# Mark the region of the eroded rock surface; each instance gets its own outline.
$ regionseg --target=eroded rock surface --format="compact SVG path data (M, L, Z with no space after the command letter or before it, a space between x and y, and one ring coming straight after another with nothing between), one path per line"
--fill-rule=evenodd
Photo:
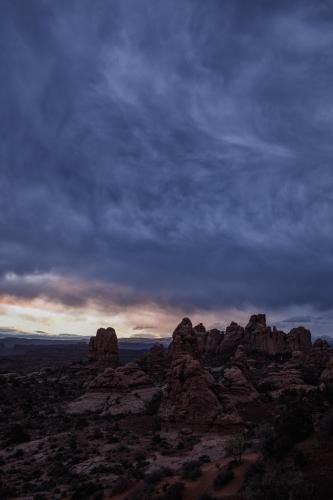
M111 366L115 367L119 365L119 358L118 341L116 333L113 328L109 327L110 328L101 328L97 330L96 336L91 337L89 344L89 349L88 353L90 360L96 362L101 365L106 366Z
M160 415L163 420L172 423L184 423L194 425L205 428L233 423L239 423L241 420L235 408L228 407L224 407L219 397L222 389L211 374L203 368L200 362L189 354L185 354L176 358L172 363L166 393L163 400Z

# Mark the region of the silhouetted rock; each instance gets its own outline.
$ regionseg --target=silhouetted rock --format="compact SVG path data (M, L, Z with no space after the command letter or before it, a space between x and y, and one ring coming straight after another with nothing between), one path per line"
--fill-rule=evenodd
M116 333L113 328L110 327L105 329L103 328L98 329L95 337L90 338L88 355L91 360L100 364L104 366L111 366L115 367L119 365L119 359L118 342Z
M312 346L313 349L321 351L326 351L331 349L329 344L325 339L319 338L315 340Z
M255 314L251 316L249 321L245 328L245 331L249 333L257 333L261 331L265 331L267 327L266 322L266 315L264 314Z
M168 354L165 348L160 344L155 344L138 362L139 366L147 373L151 376L157 379L163 379L166 373L167 369L169 365L169 359Z
M184 318L181 322L176 328L173 333L172 340L169 348L169 352L172 359L184 354L189 354L195 358L199 358L199 354L198 339L197 333L193 327L190 318Z
M266 325L266 316L262 314L251 315L249 322L245 328L245 341L251 351L256 351L263 352L270 355L287 352L289 349L285 332L272 329Z

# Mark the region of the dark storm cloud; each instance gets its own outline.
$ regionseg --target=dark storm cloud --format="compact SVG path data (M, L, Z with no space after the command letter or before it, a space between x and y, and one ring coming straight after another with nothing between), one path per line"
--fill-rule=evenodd
M102 300L112 300L115 289L107 283L131 288L131 301L147 299L162 303L193 308L243 307L249 305L272 309L295 305L331 310L333 303L333 240L332 229L333 201L332 143L333 123L333 29L333 10L327 1L284 2L123 0L119 1L57 0L2 0L0 22L0 237L1 292L27 296L49 295L55 300L58 293L41 282L13 284L7 273L17 276L49 273L90 283L106 283ZM87 298L87 289L67 295L59 291L59 299L66 303L83 303ZM126 303L125 293L115 299Z

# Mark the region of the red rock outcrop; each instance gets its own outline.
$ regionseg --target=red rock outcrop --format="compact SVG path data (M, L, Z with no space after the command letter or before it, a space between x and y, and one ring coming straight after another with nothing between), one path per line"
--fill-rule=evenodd
M245 342L250 350L255 351L263 352L270 355L287 352L289 351L286 335L284 332L272 329L266 325L266 316L263 314L251 315L249 322L245 328Z
M197 359L200 357L198 344L198 340L197 333L193 328L191 320L188 318L184 318L181 322L176 328L173 333L172 341L169 347L169 353L172 359L176 358L181 355L188 354Z
M199 361L188 354L177 356L172 363L166 393L164 396L160 412L161 418L170 423L177 423L188 424L207 428L207 427L239 423L241 420L235 408L223 406L218 396L222 389L216 382L214 378L208 371L204 369Z
M216 353L221 362L225 362L232 357L235 353L239 344L243 342L244 336L244 328L239 325L235 322L231 322L231 324L227 327L224 335L223 336L222 340L219 345Z
M147 409L147 405L156 397L160 398L161 390L155 385L150 377L139 367L137 363L129 363L116 369L110 367L106 369L94 379L90 383L85 394L69 404L67 410L71 413L84 413L88 411L111 416L135 414L145 413Z
M239 366L231 366L230 368L226 368L224 372L224 377L223 384L226 388L228 396L232 398L235 403L241 402L243 403L252 401L258 398L259 394L250 381L248 380L243 371Z
M164 378L166 374L167 370L169 366L169 358L166 349L160 344L155 344L138 362L139 366L147 373L155 379L160 380Z
M131 389L148 386L153 384L153 382L149 376L141 369L137 363L131 362L115 369L111 368L107 368L93 380L88 386L88 390L114 390L118 392L122 392Z
M320 379L321 382L328 386L332 386L333 384L333 355L331 355L328 360L326 364L325 368L322 373Z
M286 336L289 348L293 351L299 351L306 352L310 350L312 346L311 339L311 334L309 330L301 326L292 329Z
M224 333L217 329L214 329L207 331L202 323L198 324L197 326L193 327L191 322L188 318L184 318L174 331L172 343L170 344L169 351L172 360L178 356L184 354L189 354L196 359L200 359L202 360L216 354L219 350L224 338Z
M118 341L116 333L113 328L110 327L105 329L103 328L98 329L95 337L91 337L89 342L88 355L91 361L97 362L99 364L103 366L111 366L115 367L119 365L119 358Z
M327 351L331 349L329 344L325 339L319 338L317 339L316 339L312 346L312 347L314 350L323 351Z

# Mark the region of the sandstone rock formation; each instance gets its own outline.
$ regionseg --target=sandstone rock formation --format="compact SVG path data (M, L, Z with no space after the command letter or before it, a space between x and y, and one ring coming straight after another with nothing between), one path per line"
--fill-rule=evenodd
M301 326L292 329L287 335L287 341L289 348L293 351L299 351L306 352L310 350L312 346L311 339L311 334L309 330Z
M328 360L325 368L322 373L320 378L321 382L328 386L333 386L333 355L331 355Z
M188 318L184 318L181 322L176 328L173 333L172 341L169 347L169 352L172 359L176 358L180 355L189 354L195 358L199 358L199 354L198 339L197 333L193 328L191 320Z
M233 402L249 402L257 399L259 395L257 391L252 384L246 377L244 373L240 367L236 366L231 366L230 368L226 368L224 372L224 378L223 382L227 390L227 394L232 397Z
M103 366L110 366L115 367L119 365L119 359L118 342L116 333L113 328L110 327L105 329L103 328L98 329L95 337L91 337L89 344L89 348L88 355L91 361L97 362L99 364Z
M124 365L116 369L110 368L106 369L94 379L92 381L88 386L88 390L100 391L109 390L113 390L119 392L125 392L131 389L140 388L152 385L153 383L150 377L143 371L142 371L137 363L132 362Z
M224 338L224 333L217 329L214 329L207 331L202 323L198 324L197 326L193 327L191 322L188 318L184 318L174 331L172 343L170 344L169 351L171 359L175 359L178 355L189 354L196 359L203 359L208 356L215 355L219 352L220 347Z
M274 355L280 353L284 353L290 350L287 341L286 333L266 326L266 316L263 314L258 314L256 315L252 315L245 329L245 341L251 351L256 351L263 352L270 355Z
M145 413L147 408L154 398L159 398L161 392L159 387L155 386L152 380L146 373L142 371L137 363L129 363L116 369L110 367L105 369L103 373L100 374L89 384L87 392L81 397L68 405L68 412L73 413L96 412L103 416L106 415L114 416Z
M169 365L169 358L166 349L160 344L156 344L140 359L138 363L141 368L147 373L155 379L160 380L164 378Z
M312 347L314 350L323 351L327 351L331 349L330 346L326 340L321 338L319 338L315 340L312 346Z
M160 415L163 420L172 423L189 424L200 427L208 427L223 425L229 423L235 424L241 421L240 417L236 410L230 406L223 407L218 395L221 390L214 378L208 371L204 369L199 361L188 354L184 354L175 358L172 363L166 392L162 404Z

